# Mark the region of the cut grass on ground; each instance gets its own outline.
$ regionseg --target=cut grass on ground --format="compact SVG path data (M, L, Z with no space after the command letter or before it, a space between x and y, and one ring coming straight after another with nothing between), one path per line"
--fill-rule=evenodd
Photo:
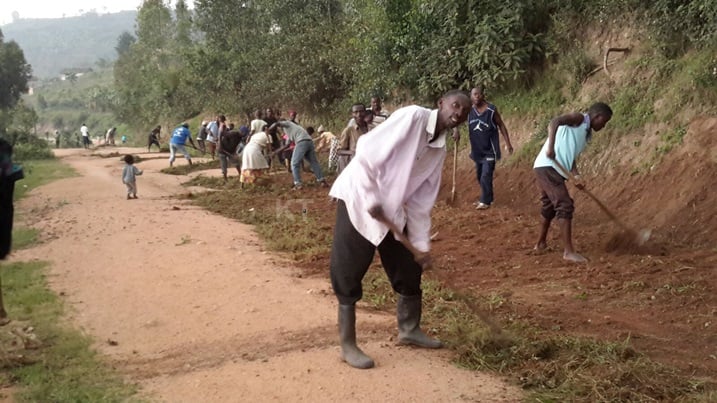
M462 295L431 280L429 271L424 277L424 329L438 334L456 354L456 364L470 369L493 371L509 377L528 391L530 400L542 402L577 401L706 401L715 395L715 386L680 374L674 370L651 360L633 349L628 341L613 343L538 329L528 323L499 317L492 310L501 303L495 295L482 300L470 295ZM210 210L252 225L271 249L290 253L298 262L326 262L331 243L332 225L325 216L315 220L311 215L311 207L315 202L322 206L319 194L303 193L300 198L288 199L286 188L272 183L243 190L215 181L198 178L187 183L221 190L191 196L196 203ZM364 280L364 302L374 309L395 310L395 296L379 263L374 263ZM314 268L313 273L326 273L327 267Z

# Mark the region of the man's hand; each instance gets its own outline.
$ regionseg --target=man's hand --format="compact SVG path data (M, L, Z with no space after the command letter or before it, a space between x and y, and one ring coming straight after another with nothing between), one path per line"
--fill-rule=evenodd
M554 149L555 148L548 148L546 151L546 155L549 159L554 160L555 160L556 156Z
M512 155L514 151L513 146L511 144L507 144L506 147L507 152L508 150L509 155Z
M573 176L574 186L579 189L582 190L586 189L585 188L585 184L582 179L582 177L578 174L574 175Z
M457 129L459 128L453 128L453 130L452 137L456 144L458 144L460 140L460 131Z
M414 256L415 261L425 270L430 268L432 265L432 258L429 252L425 252L416 256Z
M377 205L370 208L369 208L368 212L371 216L372 218L377 219L377 217L383 217L383 210L381 206Z

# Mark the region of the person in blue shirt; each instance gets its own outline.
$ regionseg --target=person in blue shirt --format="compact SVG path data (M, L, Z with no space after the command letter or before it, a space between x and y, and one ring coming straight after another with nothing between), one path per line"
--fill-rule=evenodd
M561 235L564 246L563 258L568 261L579 263L587 262L586 258L576 252L572 242L572 220L574 209L573 200L570 196L565 183L569 176L568 172L564 172L562 168L570 170L577 181L574 186L582 190L584 186L580 179L576 161L579 155L584 149L591 138L592 132L601 130L611 118L613 113L611 109L607 104L598 102L592 105L586 113L570 113L553 118L548 127L548 137L534 163L534 171L540 192L542 224L539 237L535 250L545 250L547 246L547 235L552 220L557 217L561 230Z
M477 179L481 189L479 200L475 202L476 208L480 210L489 209L494 200L493 179L496 162L502 157L498 133L502 135L505 141L506 150L512 155L513 150L508 131L496 106L488 102L485 98L483 86L477 86L471 90L471 99L472 105L467 122L471 147L471 158L475 163ZM454 129L454 139L458 144L459 132Z
M189 163L189 165L192 165L191 157L185 147L185 144L188 139L192 146L192 147L196 149L196 147L191 137L188 123L184 122L172 132L172 135L170 139L170 157L169 159L170 167L172 167L175 160L175 155L178 151L182 153Z

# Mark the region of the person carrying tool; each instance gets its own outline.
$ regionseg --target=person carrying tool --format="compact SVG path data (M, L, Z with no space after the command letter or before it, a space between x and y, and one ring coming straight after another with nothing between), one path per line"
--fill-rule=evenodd
M430 213L439 191L442 168L446 153L446 134L467 119L470 107L469 97L462 91L452 90L443 95L438 102L438 109L433 110L413 105L396 110L384 123L359 138L353 160L339 176L330 191L329 195L337 200L337 209L330 263L330 274L332 286L339 303L338 320L342 359L352 367L364 369L374 367L374 361L356 345L355 303L362 298L361 281L367 271L377 248L386 273L394 289L398 294L397 314L399 333L398 342L428 348L441 348L441 342L426 335L420 328L422 304L421 279L423 269L430 261ZM384 221L391 222L406 233L409 245L402 244L388 228ZM422 256L414 256L410 250L418 251Z
M471 146L471 158L475 163L477 178L481 191L479 200L474 203L478 210L489 209L494 199L493 188L493 179L496 162L502 157L498 132L504 137L507 152L512 155L513 149L507 129L496 106L488 102L485 98L483 86L476 86L471 91L472 108L469 114L468 123L469 138ZM453 137L457 144L460 137L458 129L454 129Z
M547 247L547 234L553 218L557 217L561 231L564 248L563 258L568 261L579 263L587 262L586 258L576 252L572 240L572 221L574 210L574 203L567 189L565 182L569 176L569 172L562 172L561 166L571 170L572 174L577 180L575 186L582 190L585 186L580 180L576 162L577 158L591 139L592 131L600 131L612 117L613 112L607 104L598 102L592 105L586 113L569 113L553 118L550 122L548 128L548 138L538 155L534 163L534 171L540 192L542 222L538 241L534 249L544 251Z
M177 152L182 153L190 165L192 165L191 157L185 146L187 139L195 150L196 148L191 136L188 123L184 122L172 132L172 136L170 140L170 153L169 164L171 168L176 157L175 156Z

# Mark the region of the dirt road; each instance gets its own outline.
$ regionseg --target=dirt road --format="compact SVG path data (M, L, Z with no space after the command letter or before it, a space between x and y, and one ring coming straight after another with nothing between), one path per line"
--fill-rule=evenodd
M336 303L327 280L292 277L289 263L266 252L249 226L204 211L172 197L187 190L179 185L185 178L158 173L167 163L166 159L147 159L137 165L146 172L138 178L139 200L126 200L120 177L122 165L118 157L101 158L84 150L61 150L60 156L81 175L52 183L35 190L17 206L28 224L41 230L43 242L37 247L15 253L15 260L41 259L50 262L49 280L52 288L63 296L72 311L70 320L94 338L97 347L116 368L142 387L142 395L153 401L493 401L520 401L521 391L494 376L458 369L451 364L449 351L431 351L395 346L395 318L391 315L362 311L358 315L359 340L378 365L374 370L355 370L340 362L336 326ZM109 150L143 155L140 149Z

